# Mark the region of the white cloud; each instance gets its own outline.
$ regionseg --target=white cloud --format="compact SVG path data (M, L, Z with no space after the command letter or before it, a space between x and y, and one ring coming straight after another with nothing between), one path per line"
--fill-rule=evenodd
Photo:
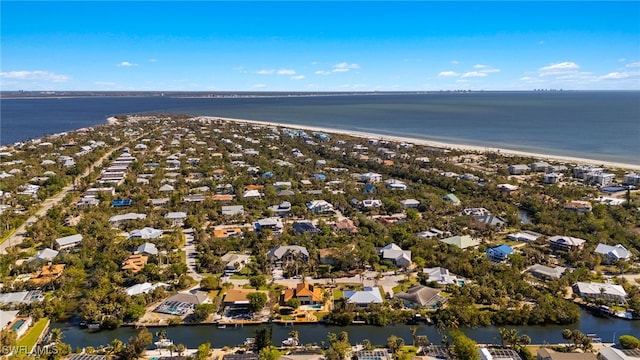
M487 65L481 64L477 64L472 67L479 70L477 71L483 73L487 74L490 73L500 72L500 69L497 69Z
M279 75L295 75L296 73L296 71L291 69L281 69L277 71L278 76Z
M152 58L147 61L151 62L157 62L158 60L154 58Z
M486 65L481 64L477 64L472 67L476 69L481 69L488 68L488 66Z
M124 61L116 65L119 67L129 67L138 66L137 64L131 63L127 61Z
M292 76L291 79L294 80L301 80L305 78L305 76L303 75L294 75L296 76Z
M347 72L351 70L359 69L360 67L359 65L354 63L350 64L346 62L342 62L333 66L333 68L332 72L336 73L339 72Z
M317 70L319 71L315 71L315 74L318 75L329 75L332 73L329 71Z
M450 61L450 63L454 65L460 64L459 63L459 61L455 60Z
M255 73L262 75L269 75L275 73L275 70L273 69L263 69L259 70Z
M0 77L8 79L29 80L39 80L55 82L64 82L69 81L70 77L66 75L57 74L46 71L37 70L33 71L20 71L0 72Z
M486 77L487 75L487 73L486 72L478 71L472 71L466 73L461 76L462 78L479 77Z
M640 72L612 72L608 74L603 76L598 77L600 80L621 79L625 79L630 77L637 76L640 74Z
M312 63L311 61L311 65L316 65L319 63L317 61L313 61Z
M459 74L453 71L443 71L438 74L438 77L455 77L459 75Z
M625 66L625 67L630 68L635 68L640 67L640 62L632 62L634 63L630 63L626 65Z
M581 67L574 62L563 62L561 63L554 64L540 68L539 71L540 76L550 76L568 73L575 72Z

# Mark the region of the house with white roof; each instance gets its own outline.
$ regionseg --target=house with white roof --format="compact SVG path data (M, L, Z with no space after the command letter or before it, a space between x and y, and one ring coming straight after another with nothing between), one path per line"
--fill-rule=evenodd
M368 209L377 207L381 207L383 205L381 200L375 199L366 199L362 201L361 200L360 206L361 208Z
M248 255L232 253L227 253L221 257L221 261L225 264L224 273L235 273L241 270L244 266L250 262L250 256Z
M244 209L243 205L232 205L230 206L222 206L221 209L221 214L227 216L236 216L236 215L240 216L244 215Z
M343 294L347 302L355 304L358 306L367 306L371 304L383 304L383 298L379 288L377 287L364 287L364 289L360 291L352 290L344 290Z
M595 249L595 253L604 256L604 263L614 263L620 261L629 260L632 255L630 251L626 249L623 245L619 244L614 246L609 245L600 243Z
M182 226L184 222L184 221L187 217L187 213L185 212L170 212L165 215L165 218L170 219L172 222L173 226Z
M46 249L39 250L36 254L29 258L30 261L41 261L48 262L53 260L59 253L58 251L48 248L44 248Z
M306 204L308 208L313 214L333 213L334 209L333 205L324 200L314 200Z
M272 217L270 218L266 218L260 219L254 223L254 228L256 232L260 232L267 229L275 233L282 233L284 226L281 219L277 217Z
M154 255L158 255L158 250L155 244L147 242L144 243L139 246L138 246L135 252L135 254L143 254Z
M626 301L627 294L623 287L619 285L608 283L597 283L593 282L589 283L583 282L578 282L573 285L573 291L579 295L580 297L594 299L602 299L619 303L625 303Z
M81 234L74 234L76 235L72 235L56 239L55 241L57 249L59 250L63 250L75 247L75 246L79 245L83 238Z
M125 221L137 220L141 219L145 219L147 216L146 214L136 213L125 213L127 214L115 215L111 217L110 216L109 222L114 226L118 226L124 222Z
M441 285L456 285L460 286L468 282L468 280L456 274L450 273L448 269L440 267L436 267L432 268L423 268L422 271L423 276L426 278L426 282L435 282Z
M259 199L263 196L262 195L259 191L260 190L253 189L251 190L244 191L243 198L248 199Z
M530 231L525 230L520 232L508 234L507 238L511 240L527 242L532 242L543 236L544 235L531 231Z
M586 242L586 240L579 238L567 236L554 236L549 239L550 246L552 250L557 250L568 251L582 248Z
M401 200L400 203L403 207L405 209L414 209L419 207L420 203L418 200L414 199L404 199L406 200Z
M151 239L155 239L161 237L163 233L163 231L161 230L149 227L143 227L145 228L134 230L132 231L128 237L129 238Z
M160 287L169 288L169 284L159 282L154 284L148 283L150 282L144 282L146 283L138 284L134 285L125 289L126 293L130 296L132 296L140 294L145 294L150 292Z
M546 279L558 279L563 275L567 268L558 266L554 268L539 264L536 264L531 266L527 271L539 278Z
M411 251L407 250L403 250L397 245L392 243L380 249L379 254L383 260L389 260L393 262L393 264L399 267L410 267L412 263L411 258Z
M362 181L368 183L372 183L381 182L382 180L382 175L377 173L369 172L360 175L360 181Z

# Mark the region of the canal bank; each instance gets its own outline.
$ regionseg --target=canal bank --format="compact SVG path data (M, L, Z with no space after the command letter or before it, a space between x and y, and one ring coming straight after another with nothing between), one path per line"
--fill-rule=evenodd
M395 335L401 337L409 344L412 339L410 326L405 324L391 325L382 327L367 325L353 325L345 327L322 325L323 324L283 325L273 324L272 343L277 344L289 337L288 333L292 330L298 331L301 344L321 344L327 337L328 332L338 333L344 331L348 333L350 342L354 344L367 339L374 344L384 345L388 336ZM567 326L504 326L508 328L515 328L521 333L530 336L533 344L560 343L567 341L562 338L562 329L579 329L586 334L594 334L604 342L616 342L619 336L625 334L640 336L640 321L630 321L613 318L596 317L582 310L580 323ZM257 326L232 327L220 328L216 325L203 325L163 327L148 327L149 331L153 333L166 328L167 336L176 344L182 344L191 349L206 341L219 348L243 344L246 338L255 336ZM63 341L75 348L105 345L117 338L125 342L131 337L136 335L138 330L131 327L124 327L113 330L93 332L63 323L52 323L50 327L63 329ZM473 328L461 328L467 335L479 343L500 343L499 330L502 326ZM418 325L417 335L426 335L433 343L440 343L441 337L434 326Z

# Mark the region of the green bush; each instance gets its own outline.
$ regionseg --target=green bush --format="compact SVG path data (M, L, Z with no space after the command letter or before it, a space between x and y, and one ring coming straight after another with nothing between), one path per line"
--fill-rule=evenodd
M619 339L620 345L625 349L635 349L640 347L640 339L630 335L623 335L619 337Z

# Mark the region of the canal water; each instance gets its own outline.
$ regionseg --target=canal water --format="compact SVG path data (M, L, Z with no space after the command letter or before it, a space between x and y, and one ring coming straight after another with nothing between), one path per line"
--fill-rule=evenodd
M411 343L412 336L410 326L402 324L381 327L366 325L354 325L346 327L328 326L317 324L305 324L290 326L273 324L272 342L276 345L280 345L281 341L289 337L288 333L292 330L298 331L301 343L322 345L329 332L337 333L347 331L351 343L355 344L367 339L373 344L384 345L389 336L394 335L404 338L406 343ZM569 326L507 326L507 328L516 328L520 333L530 336L533 344L556 343L563 343L562 330L566 328L578 329L587 334L595 334L604 342L615 342L620 335L628 334L640 337L640 321L631 321L619 319L595 317L583 310L580 323ZM215 347L241 345L247 337L255 337L257 326L219 328L215 325L193 325L195 326L152 327L148 329L153 333L165 328L169 337L176 344L182 344L193 349L203 342L209 342ZM52 327L63 329L63 341L71 345L73 349L89 346L96 347L109 344L113 339L117 338L125 342L131 337L136 335L137 330L127 327L109 331L92 332L62 323L53 323ZM500 343L499 327L460 328L470 337L480 344ZM439 343L442 338L434 326L419 325L417 335L427 335L432 342Z

